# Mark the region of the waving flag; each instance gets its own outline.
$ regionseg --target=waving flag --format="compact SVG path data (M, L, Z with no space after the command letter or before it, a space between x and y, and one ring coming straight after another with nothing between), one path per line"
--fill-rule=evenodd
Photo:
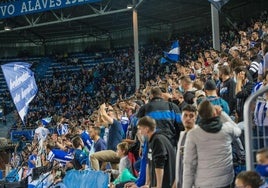
M47 118L43 118L41 121L44 126L46 126L51 122L52 118L53 117L45 117Z
M213 4L215 8L219 11L220 11L223 6L230 1L228 0L207 0L212 4Z
M180 52L179 43L180 42L177 41L173 42L173 43L171 47L171 50L168 52L164 52L166 58L172 61L177 62L180 58Z
M24 124L24 119L28 111L28 108L29 104L35 96L38 90L37 87L34 76L34 73L29 69L31 65L27 63L23 62L12 62L14 63L10 63L2 65L1 66L2 70L10 92L14 103L21 119Z
M166 58L163 57L160 59L160 63L163 64L167 63L168 62Z

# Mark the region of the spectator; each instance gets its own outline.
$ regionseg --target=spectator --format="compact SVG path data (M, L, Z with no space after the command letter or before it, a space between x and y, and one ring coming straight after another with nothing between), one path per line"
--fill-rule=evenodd
M236 67L234 71L235 71L236 84L236 88L235 92L236 96L236 108L237 118L237 122L239 122L243 121L244 118L243 117L244 105L246 100L250 95L252 90L254 86L254 84L252 81L251 77L245 69L241 67Z
M268 68L268 39L266 36L265 40L264 38L261 44L262 53L263 57L263 64L262 73L264 73Z
M93 145L94 149L94 152L98 152L104 150L108 149L107 148L107 145L105 141L100 137L100 127L95 126L91 126L89 130L90 137L91 137L94 143Z
M230 114L230 111L228 103L223 99L222 98L217 96L217 93L216 88L217 90L216 83L212 80L207 80L207 82L205 84L204 89L206 93L206 100L208 100L214 105L216 105L221 106L222 110L228 114Z
M145 116L139 120L138 124L138 128L142 136L147 137L149 141L148 164L148 172L146 176L146 185L153 187L171 187L174 181L175 177L175 170L174 163L176 155L174 148L167 137L156 130L157 125L155 120L147 116Z
M162 92L159 87L153 87L150 92L150 96L151 98L150 102L142 106L139 111L137 115L138 118L141 118L145 116L148 116L155 119L157 123L157 125L156 129L163 134L168 137L172 144L176 147L176 144L178 140L179 133L183 128L181 124L181 116L180 111L177 105L173 103L164 101L162 97Z
M38 128L35 129L35 133L34 137L37 138L37 139L39 143L39 151L42 151L43 145L43 143L46 139L48 134L50 133L48 129L44 127L41 121L38 121L37 124L38 124Z
M65 175L65 174L64 170L58 167L57 167L53 169L52 172L53 179L53 183L51 187L54 188L67 188L67 186L63 183L63 179Z
M220 68L220 77L222 80L222 81L218 90L218 95L226 101L228 102L228 107L229 105L231 115L234 113L236 104L235 91L236 84L231 76L231 71L229 67L225 65Z
M268 148L266 147L267 148L262 148L257 151L256 156L256 160L257 164L256 166L256 170L262 177L266 179L267 182L268 174Z
M116 116L117 114L114 108L110 105L106 108L106 104L102 104L100 107L100 115L106 126L109 128L107 146L107 150L96 152L90 156L91 163L93 169L98 170L100 169L99 162L111 162L112 164L113 169L117 169L117 167L116 167L120 160L115 151L116 151L117 144L119 144L122 140L124 136L124 132L122 127Z
M253 171L244 171L240 173L239 173L236 178L235 183L236 187L241 188L241 187L252 188L260 188L264 183L264 181L263 181L258 173Z
M210 101L205 100L199 105L198 112L200 117L200 121L199 126L189 132L187 136L184 155L183 188L192 188L192 186L201 187L219 187L226 188L230 186L232 182L234 177L232 155L232 151L231 144L233 139L238 137L241 133L240 129L229 122L221 123L220 118L220 111L209 102Z
M89 169L91 168L90 165L88 154L83 150L84 146L82 139L78 136L76 137L72 140L73 145L75 149L74 154L74 159L79 162L80 166L81 164L81 169L84 170L89 168Z
M195 127L195 123L197 119L197 110L195 106L191 105L187 105L183 108L182 113L182 121L185 131L182 131L180 134L180 139L179 139L177 147L176 162L175 175L176 173L175 180L175 181L173 185L173 188L181 188L183 183L183 170L184 150L186 137L189 131L193 129Z
M82 140L86 150L88 154L94 153L94 148L92 146L93 142L92 139L88 133L85 127L76 127L76 133L80 135L80 137Z
M120 158L119 166L119 170L114 169L110 169L107 171L111 171L112 175L114 175L117 177L114 182L113 182L111 187L113 187L117 185L118 184L126 182L131 180L135 177L131 174L133 174L133 171L131 162L128 157L128 152L129 148L128 147L128 143L126 142L122 142L118 144L117 149L117 154ZM123 173L125 174L129 174L131 176L127 177L123 177ZM126 172L127 171L129 172Z
M254 139L254 148L257 149L261 148L266 147L268 146L268 140L266 137L267 134L268 136L268 122L266 100L268 96L265 92L262 96L258 96L258 97L255 104L254 117L253 115L254 121L255 126L254 124L253 134L256 136L261 137L257 140L258 139ZM256 85L253 90L253 93L257 92L260 89L267 85L268 79L268 69L264 74L263 81L257 84Z

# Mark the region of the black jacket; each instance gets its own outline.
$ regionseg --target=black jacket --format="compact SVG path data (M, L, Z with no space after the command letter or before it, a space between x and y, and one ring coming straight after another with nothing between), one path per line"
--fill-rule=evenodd
M167 102L165 101L161 98L153 98L150 102L142 106L139 111L137 115L138 118L145 117L143 116L148 116L156 120L157 126L157 131L162 133L166 136L171 140L173 145L176 147L177 143L180 133L180 131L184 129L181 122L181 114L178 106L175 104L171 102Z
M151 184L151 187L156 186L157 180L156 182L155 169L156 168L164 169L163 181L161 187L165 188L169 188L173 186L172 185L175 179L175 167L176 155L175 150L173 146L168 139L168 138L160 133L154 133L149 141L149 150L148 154L149 166Z

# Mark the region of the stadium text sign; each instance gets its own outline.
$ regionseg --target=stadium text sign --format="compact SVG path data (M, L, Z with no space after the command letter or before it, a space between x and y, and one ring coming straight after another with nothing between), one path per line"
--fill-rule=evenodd
M23 0L21 1L17 1L6 3L1 3L0 6L0 19L11 17L28 14L42 12L50 10L63 8L78 5L89 3L99 2L103 0Z

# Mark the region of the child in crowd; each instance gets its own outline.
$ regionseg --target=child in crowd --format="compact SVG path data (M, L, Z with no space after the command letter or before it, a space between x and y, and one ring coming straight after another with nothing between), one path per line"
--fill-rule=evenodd
M257 172L253 171L243 171L238 174L235 181L235 184L237 188L261 188L264 183L264 182L261 177Z
M258 150L256 154L256 160L257 164L256 166L256 170L262 177L266 179L266 184L268 181L268 148L263 148L259 150Z
M84 144L82 140L78 135L77 137L75 137L72 141L73 145L75 149L74 154L74 160L78 162L79 164L80 165L81 165L80 169L83 170L90 168L91 168L90 165L88 154L84 151Z
M119 170L115 170L115 169L108 170L109 173L109 171L113 174L111 175L117 176L117 179L112 183L111 183L110 187L116 187L116 183L117 184L124 182L131 181L135 180L135 177L133 175L132 165L131 162L128 157L129 147L127 142L122 142L117 145L117 155L120 157Z

